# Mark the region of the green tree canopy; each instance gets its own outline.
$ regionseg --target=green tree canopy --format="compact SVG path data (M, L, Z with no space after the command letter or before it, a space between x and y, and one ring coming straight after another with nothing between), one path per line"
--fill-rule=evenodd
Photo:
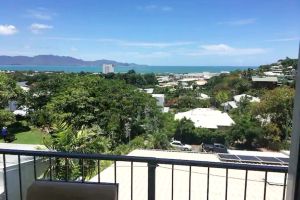
M44 111L48 113L50 117L50 123L60 122L63 121L77 129L79 129L83 126L91 127L93 124L99 125L114 142L124 142L130 133L132 137L145 132L156 132L162 125L161 120L161 114L156 104L156 100L149 95L136 89L136 88L118 80L107 80L98 76L87 75L87 76L75 77L67 83L65 85L61 90L54 95L44 108Z
M279 87L273 90L268 90L261 98L261 102L257 104L253 107L253 111L254 115L259 116L264 120L264 126L270 123L273 125L268 125L268 127L273 127L272 130L279 130L279 135L281 141L288 138L291 133L292 121L293 105L294 93L295 93L294 89L285 86L283 87ZM278 131L274 132L274 136L278 135Z
M21 91L19 87L17 87L16 82L5 74L4 73L0 73L0 109L2 109L8 106L8 102L11 100L15 100L18 96L18 95Z

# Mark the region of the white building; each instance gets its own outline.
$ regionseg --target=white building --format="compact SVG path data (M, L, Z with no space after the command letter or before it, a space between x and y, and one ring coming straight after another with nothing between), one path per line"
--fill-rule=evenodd
M229 110L233 109L238 108L238 107L235 101L230 101L223 103L220 105L224 107L224 111L228 112Z
M114 65L112 64L103 64L103 71L102 69L103 74L114 73Z
M207 81L203 79L199 79L201 80L197 80L195 83L197 84L195 85L202 86L207 84Z
M213 108L197 108L186 112L182 112L175 114L175 120L180 120L184 118L188 119L194 122L194 126L199 128L203 128L216 129L224 127L229 127L235 124L235 123L227 113L218 110Z
M252 81L255 82L263 82L274 83L278 83L278 78L276 77L262 77L252 76Z
M157 105L163 107L164 107L165 97L165 95L163 94L152 94L152 97L156 98L157 102Z
M199 93L199 97L196 98L203 100L207 100L210 99L210 96L207 95L203 93Z
M24 82L17 82L17 84L24 92L28 92L30 89L28 85L27 86L27 81L22 81Z
M257 97L255 97L250 95L244 94L240 94L242 95L236 95L233 97L235 102L238 103L239 103L243 100L247 99L251 102L260 102L260 99Z
M234 101L228 101L224 103L220 104L224 107L224 111L226 111L226 112L232 109L238 108L239 105L242 100L246 100L246 99L248 100L252 103L256 102L256 103L260 102L260 99L257 97L255 97L250 95L244 94L240 94L242 95L236 95L233 97Z
M154 88L148 88L143 90L148 94L152 94L154 90Z
M11 100L13 101L9 101L8 104L8 105L7 109L12 112L15 112L13 111L17 110L18 104L17 106L17 101Z

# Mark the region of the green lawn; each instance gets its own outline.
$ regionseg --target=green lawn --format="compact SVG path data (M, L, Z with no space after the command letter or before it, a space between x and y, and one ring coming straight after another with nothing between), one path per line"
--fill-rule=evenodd
M24 132L19 133L15 134L16 140L13 141L13 143L24 144L43 144L43 138L49 136L47 135L39 130L40 129L32 128L30 131Z
M49 135L43 132L39 129L34 127L31 127L27 126L27 124L23 122L21 122L8 128L9 134L10 135L14 135L15 140L14 140L10 143L23 144L41 144L42 146L45 137L49 138ZM2 143L5 141L1 138L0 141Z

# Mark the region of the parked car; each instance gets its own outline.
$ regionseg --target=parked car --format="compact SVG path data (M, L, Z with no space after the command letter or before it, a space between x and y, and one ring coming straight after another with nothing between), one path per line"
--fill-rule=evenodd
M210 152L223 153L228 153L228 151L225 145L218 143L210 144L206 144L202 143L201 145L202 147L202 151Z
M186 144L182 144L181 141L177 141L175 140L171 142L170 145L175 148L180 150L187 151L191 151L192 149L192 147L191 146Z

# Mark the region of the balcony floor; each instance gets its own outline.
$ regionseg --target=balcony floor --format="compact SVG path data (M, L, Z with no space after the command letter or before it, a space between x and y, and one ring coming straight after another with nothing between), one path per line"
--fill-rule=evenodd
M169 158L190 160L209 161L220 162L216 155L212 154L187 153L181 152L153 151L149 150L134 150L128 155L135 156L145 156L163 158ZM172 173L171 166L161 164L156 169L156 200L162 200L171 199L171 189ZM147 200L147 172L148 168L146 163L134 163L133 178L133 199L140 200ZM191 199L206 199L207 191L207 167L192 167L191 176ZM174 200L189 199L189 166L174 166ZM245 170L228 170L228 199L233 200L237 200L244 199L245 175ZM210 168L210 182L209 193L210 199L216 200L220 199L224 200L225 194L226 170L224 169ZM131 196L130 179L131 181L130 170L130 162L117 162L117 181L119 184L119 200L130 200ZM247 200L252 200L263 199L264 191L264 185L265 173L256 171L248 171ZM271 200L281 200L283 195L283 190L284 174L269 172L268 175L267 194L266 199ZM113 165L101 172L101 182L114 182L114 167ZM90 180L93 181L98 181L98 177L96 176Z

